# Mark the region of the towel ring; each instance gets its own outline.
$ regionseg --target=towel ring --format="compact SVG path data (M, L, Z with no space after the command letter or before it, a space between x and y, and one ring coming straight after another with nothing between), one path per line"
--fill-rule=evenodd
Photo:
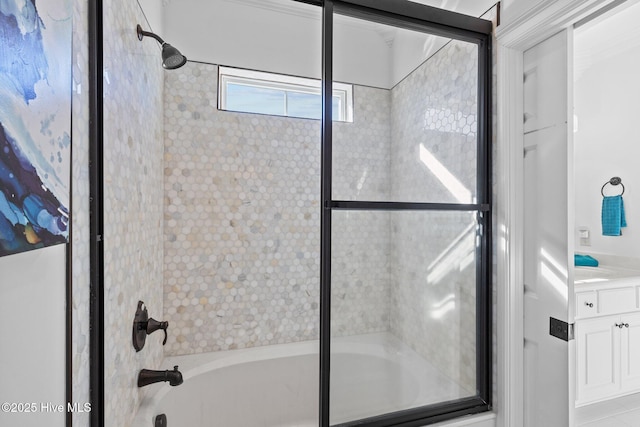
M624 185L623 185L620 177L612 177L609 181L605 182L601 189L601 193L603 197L605 197L604 193L604 189L607 184L610 184L614 186L621 185L622 187L622 191L620 195L624 194L625 189Z

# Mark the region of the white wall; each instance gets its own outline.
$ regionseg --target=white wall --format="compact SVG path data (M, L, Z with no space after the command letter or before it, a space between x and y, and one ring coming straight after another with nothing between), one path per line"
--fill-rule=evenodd
M637 164L640 153L637 124L640 116L638 100L640 93L640 82L637 71L640 67L640 46L635 39L621 41L615 37L606 38L615 30L623 34L635 30L640 13L640 5L627 8L624 12L583 31L576 32L575 41L576 64L575 95L575 112L578 122L578 130L575 134L576 214L576 227L587 226L591 232L591 247L583 246L576 240L576 251L591 252L640 258L640 225L637 213L640 208L640 169ZM600 218L602 197L600 192L602 185L614 176L620 176L625 187L624 200L628 227L622 229L622 236L602 236ZM608 195L619 194L622 188L608 185L604 192Z
M316 78L321 77L321 8L285 0L269 0L269 7L260 0L243 0L232 2L228 0L184 0L166 2L163 13L162 37L183 52L190 60ZM445 44L449 40L420 33L377 24L372 24L342 16L336 16L334 44L334 80L368 86L390 89ZM159 0L139 0L154 31Z
M165 7L164 20L165 39L184 53L190 60L318 78L321 70L321 41L320 8L303 4L299 5L302 15L297 16L292 13L281 13L240 3L236 4L225 0L216 0L205 2L198 0L185 0L170 3Z
M392 87L398 84L407 76L441 48L451 40L447 38L434 36L413 31L405 30L399 30L396 34L392 48L392 60L390 61L391 69L391 77Z
M66 278L66 245L57 245L46 248L17 254L0 258L1 283L0 288L0 403L36 403L35 413L15 413L0 411L0 426L36 427L45 425L55 427L65 425L66 404L65 397L65 344L66 294L65 290ZM65 405L62 413L42 409L41 404L49 402L56 405Z
M179 49L191 60L315 78L321 78L321 8L315 6L283 0L272 2L270 7L262 7L260 2L247 1L233 2L222 0L204 2L200 0L186 0L178 2L171 2L165 6L164 19L164 38ZM390 85L390 50L382 37L372 38L370 30L352 25L345 25L341 21L336 24L336 40L351 40L349 44L335 42L336 57L341 59L334 67L335 80L386 88Z
M153 32L157 34L161 37L164 37L163 16L163 1L159 0L137 0L144 13L148 26L143 22L140 23L144 30Z

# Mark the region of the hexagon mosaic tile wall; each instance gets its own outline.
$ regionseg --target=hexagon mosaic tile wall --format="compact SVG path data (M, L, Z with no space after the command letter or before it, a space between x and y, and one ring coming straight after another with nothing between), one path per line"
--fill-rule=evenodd
M165 78L164 266L165 316L171 323L171 336L164 353L168 355L185 354L318 339L320 121L220 111L216 109L217 66L208 64L190 63ZM335 336L391 331L456 381L473 391L475 382L475 331L461 326L475 323L475 270L463 262L446 271L446 280L427 281L434 263L454 243L465 249L474 230L471 216L436 213L405 215L378 213L337 213L334 222L333 263L332 332ZM452 42L391 91L354 86L354 123L334 123L334 199L457 202L470 203L475 195L477 65L471 44ZM425 150L456 178L464 192L452 191L425 158ZM456 307L440 316L431 316L433 302L453 298Z
M137 376L140 369L160 369L163 358L163 347L156 336L149 337L144 351L137 353L131 343L131 327L138 300L145 301L152 316L161 316L163 300L162 288L163 250L162 218L163 206L162 172L163 130L163 75L158 46L154 40L139 41L135 33L136 24L145 22L144 15L137 2L119 0L105 3L104 12L104 189L104 219L105 309L104 342L105 426L130 426L141 400L148 393L148 389L137 387Z
M222 350L314 339L318 339L319 269L320 121L221 111L217 110L217 66L190 62L185 67L165 77L165 274L165 315L176 338L167 343L166 353L171 355ZM387 153L389 136L389 94L386 90L356 87L356 111L362 105L376 105L372 118L383 125L369 126L370 122L338 125L336 140L340 140L340 127L350 127L343 131L358 148L369 145L371 154L363 157L355 149L350 157L346 151L336 157L352 165L345 171L372 169L368 162L378 162L378 150ZM372 291L389 284L379 281L367 283L367 294L379 296L368 306L333 317L343 334L388 330L386 291ZM336 182L342 182L345 193L358 188L359 173L346 174ZM360 185L360 191L374 192L386 186L386 175ZM348 284L335 280L335 289Z
M89 197L88 167L89 163L89 102L86 90L89 83L89 77L86 71L88 67L88 5L86 1L74 0L73 5L73 84L74 90L72 103L73 125L72 176L73 181L72 204L72 245L73 249L72 282L72 338L73 357L72 366L72 396L76 402L90 402L89 389L90 385L89 372L89 344L90 338L89 315L89 215L87 201ZM89 412L74 412L72 422L74 426L89 426Z
M475 394L475 342L476 338L475 323L475 215L465 212L396 214L392 221L391 275L394 279L391 295L390 330L471 394ZM392 90L392 194L395 199L432 202L473 203L476 193L477 131L477 45L453 40Z

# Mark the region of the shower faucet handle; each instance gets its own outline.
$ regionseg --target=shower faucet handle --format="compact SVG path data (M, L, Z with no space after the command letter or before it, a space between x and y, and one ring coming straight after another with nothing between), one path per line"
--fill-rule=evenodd
M160 329L162 329L164 333L163 345L166 344L168 336L167 329L170 324L166 321L158 321L152 318L149 318L147 308L143 302L139 300L137 309L134 318L132 335L133 345L136 351L141 351L145 344L147 335L148 335Z
M148 335L160 329L162 329L164 333L163 345L166 345L168 335L167 330L169 324L168 321L158 321L150 317L147 322L146 331L147 335Z

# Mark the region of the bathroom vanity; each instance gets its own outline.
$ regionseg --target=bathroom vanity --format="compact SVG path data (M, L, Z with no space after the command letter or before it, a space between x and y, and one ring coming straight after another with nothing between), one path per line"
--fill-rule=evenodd
M600 267L575 267L575 301L576 379L577 383L576 396L576 407L591 403L640 391L640 269L635 269L607 266Z

